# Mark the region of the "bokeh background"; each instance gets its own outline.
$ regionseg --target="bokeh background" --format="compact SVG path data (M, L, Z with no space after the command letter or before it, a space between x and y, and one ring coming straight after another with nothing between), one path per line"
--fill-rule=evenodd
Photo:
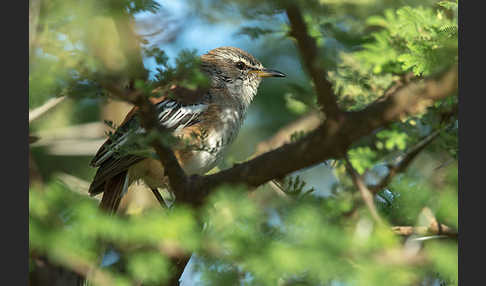
M154 230L149 224L132 231L123 221L100 218L94 223L88 213L96 211L96 200L87 197L87 189L96 171L88 164L111 130L105 120L118 125L131 108L128 103L110 99L94 81L99 74L132 68L130 59L119 52L120 39L112 18L122 10L133 17L135 30L142 40L143 63L153 81L164 65L147 51L155 48L163 51L168 65L176 66L181 51L191 50L198 56L219 46L235 46L250 52L266 66L287 73L286 79L265 79L261 85L238 137L214 172L250 158L274 135L289 124L303 118L319 118L313 85L302 66L294 41L288 34L288 19L275 1L228 1L208 0L108 1L102 4L95 1L30 0L30 14L29 81L29 111L35 111L56 97L60 102L47 112L29 122L29 133L39 139L30 145L30 267L32 285L45 285L47 279L35 274L42 269L36 261L38 257L46 258L57 266L80 273L79 265L97 265L98 247L85 239L105 239L116 245L116 232L127 228L127 237L104 263L119 285L136 285L134 281L148 285L162 285L169 277L167 253L138 252L134 242L151 244L158 239L156 235L144 242L141 236ZM350 179L346 177L343 161L331 160L288 176L285 180L305 182L304 190L313 189L310 201L284 215L280 212L286 205L279 201L258 209L250 198L232 193L239 188L229 187L213 199L204 216L214 225L205 235L193 229L198 215L184 208L171 211L173 226L161 218L154 218L152 227L172 227L174 234L159 233L176 241L185 234L188 239L179 246L189 253L198 252L201 257L193 258L190 271L185 273L186 285L250 285L389 285L390 281L395 285L457 285L457 241L431 242L424 264L366 262L375 250L401 250L406 241L384 233L367 219L345 216L352 204ZM410 74L420 77L432 75L457 62L457 2L425 0L417 1L353 0L339 1L295 1L304 11L310 34L316 38L323 56L320 63L325 65L342 106L350 110L362 108L383 94L391 85ZM450 126L415 159L406 172L375 198L382 213L392 224L420 225L424 208L431 209L440 220L457 229L457 120L454 113L443 122L444 115L458 105L455 97L436 104L431 110L404 120L357 143L348 154L354 166L370 184L386 175L386 165L438 128ZM160 213L160 205L142 184L135 184L122 201L120 214L144 221L147 214ZM282 232L288 218L289 225L299 226L306 231L292 233L292 238L270 231L260 235L262 221ZM275 196L272 185L258 188L257 206ZM218 229L246 223L230 215L245 219L249 229L217 234ZM227 247L225 251L199 243L206 234L213 245L220 242ZM299 240L310 248L321 243L322 247L314 249L320 256L293 245L299 245ZM347 258L344 250L357 248L357 258ZM301 128L311 129L317 125L314 121ZM226 211L231 218L216 219ZM71 233L64 232L70 225L76 230ZM328 213L321 218L312 218L321 214L324 209ZM282 244L271 244L281 238ZM249 255L244 259L238 256L245 253Z

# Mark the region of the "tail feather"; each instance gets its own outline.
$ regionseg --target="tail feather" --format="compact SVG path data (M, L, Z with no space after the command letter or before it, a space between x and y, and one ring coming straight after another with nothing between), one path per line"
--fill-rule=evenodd
M125 192L127 187L126 181L127 177L127 171L123 171L105 182L105 186L103 194L99 207L103 210L107 211L110 213L115 213L119 206L121 199Z

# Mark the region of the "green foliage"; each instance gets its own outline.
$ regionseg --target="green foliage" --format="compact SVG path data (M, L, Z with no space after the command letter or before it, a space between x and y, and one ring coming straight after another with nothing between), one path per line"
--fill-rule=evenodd
M336 70L329 72L329 79L333 82L335 93L339 95L339 101L340 105L349 110L354 110L361 109L375 100L385 92L398 78L398 77L389 73L383 74L374 74L367 65L360 62L359 57L355 56L351 53L340 53L340 63L336 69Z
M332 42L325 45L326 55L335 54L326 65L330 71L329 78L333 83L341 105L351 110L360 109L375 100L400 78L396 75L401 75L411 71L416 75L425 76L437 73L457 62L457 3L449 2L440 2L438 6L426 7L420 6L414 7L406 6L396 9L388 9L382 12L383 16L369 15L366 20L367 28L373 32L367 34L363 28L362 23L340 20L337 24L335 19L322 20L311 27L319 27L320 38L325 40L328 36ZM340 51L326 51L337 47L332 43L337 40L340 47L336 48ZM348 27L351 32L344 32L336 27Z
M384 205L384 211L389 219L396 225L411 225L418 223L420 214L425 206L430 207L437 218L442 223L456 228L458 224L457 215L457 177L456 166L449 166L439 170L434 169L434 175L441 179L426 180L421 176L412 172L408 172L400 176L390 184L388 189L392 193L381 194L388 197L391 204Z
M406 133L399 132L395 130L384 130L378 133L377 133L376 137L382 140L376 143L378 149L382 149L383 147L390 151L394 150L395 148L399 150L404 150L407 144L407 140L408 136Z
M292 94L287 94L285 97L286 101L286 105L290 112L300 115L306 113L307 109L307 105L304 103L298 100L294 99L291 95Z
M386 10L383 17L371 17L367 20L368 25L383 28L380 31L373 33L374 42L364 45L364 50L357 53L358 57L364 60L368 65L372 66L375 73L389 72L398 73L412 70L415 75L428 75L441 70L457 61L457 18L448 17L442 10L420 7L415 8L409 7L404 7L395 11ZM443 7L451 9L457 9L457 4L454 8L452 4L445 5L441 2Z
M149 252L144 253L137 253L130 256L128 260L128 268L130 273L132 273L133 277L140 281L143 281L149 285L153 283L155 284L157 283L164 282L165 278L169 277L168 268L169 270L167 259L163 256L157 253Z
M209 83L207 78L202 72L199 67L200 65L200 59L195 50L182 50L179 54L175 62L175 66L170 65L168 62L168 58L163 51L156 47L147 49L146 54L149 57L153 57L159 67L156 68L157 73L155 75L157 85L167 88L174 84L175 84L192 89L201 88L205 88L209 86Z
M249 271L253 277L251 285L273 285L279 278L284 280L299 277L308 281L328 281L333 278L344 278L344 273L353 272L351 262L342 258L352 249L353 257L359 257L359 252L376 247L378 241L369 243L352 239L348 232L353 230L340 227L339 221L335 221L341 214L332 202L339 203L343 201L332 199L321 202L310 197L298 204L292 204L281 202L277 210L283 224L269 224L261 208L257 208L245 195L228 194L226 190L215 197L214 208L210 208L208 221L212 222L206 233L206 240L214 239L217 245L223 246L226 251L222 252L221 257L222 261L238 261L242 271ZM226 285L231 282L225 281Z
M423 223L422 210L429 207L440 223L458 229L457 172L457 96L435 102L421 114L405 118L353 144L347 154L355 170L365 175L381 164L388 163L411 148L431 132L443 128L438 138L423 151L405 172L394 177L389 185L374 198L378 211L386 224L382 226L373 222L340 159L332 170L339 179L331 194L324 197L314 195L321 186L312 184L294 173L282 180L282 188L291 199L281 199L264 187L251 192L244 186L223 186L207 199L200 209L191 209L175 202L171 208L149 208L124 215L108 215L97 209L97 201L72 191L70 187L53 179L60 166L69 166L73 174L83 178L90 158L51 156L42 148L31 147L45 180L43 187L31 187L29 191L29 232L30 272L36 272L35 258L41 255L58 265L73 270L96 268L115 285L159 285L171 278L173 270L170 260L175 256L196 253L199 259L203 285L387 285L417 285L429 278L438 278L447 285L457 285L457 245L456 241L433 239L422 242L419 254L427 258L418 262L410 257L409 242L390 231L390 226L399 225L415 226ZM31 131L68 124L98 121L98 106L107 95L99 83L105 79L113 80L123 86L132 85L148 94L157 86L159 96L176 84L191 89L208 87L208 80L199 69L198 42L171 58L160 45L141 40L144 60L153 59L156 63L150 79L130 82L131 55L126 53L130 43L122 43L116 20L124 15L131 19L140 12L159 12L165 7L152 0L120 1L55 1L45 2L38 31L38 41L31 53L29 77L29 109L35 108L51 97L65 95L73 99L60 117L31 127ZM377 99L410 72L420 76L432 75L457 63L457 1L370 1L327 1L296 1L302 10L311 35L317 41L322 57L315 63L324 65L342 107L351 111L360 110ZM192 1L194 15L207 15L212 21L229 24L244 22L236 36L248 36L262 54L255 54L269 68L287 67L289 84L263 83L245 126L250 125L232 156L244 160L243 148L250 149L286 122L317 108L313 83L305 77L281 14L283 1L231 1ZM146 146L155 138L170 146L178 139L153 132L144 136L129 134L127 149L114 150L120 155L131 154L154 156ZM111 265L100 267L101 257L108 249L115 252L121 257ZM293 143L307 134L301 131L290 135ZM114 122L106 122L109 127L116 128Z
M316 109L316 101L314 92L308 87L301 85L297 83L290 83L287 85L289 90L284 96L285 100L287 109L292 113L299 115L301 115L307 112L312 109Z
M246 188L223 187L211 197L206 206L204 220L207 224L204 229L197 227L196 216L188 209L177 206L169 210L158 209L125 218L109 216L98 211L94 201L73 193L61 184L53 183L42 192L34 189L30 193L29 218L30 248L47 254L49 258L64 264L71 256L89 261L95 265L104 242L118 250L127 259L127 272L120 272L119 262L103 270L125 281L143 281L149 285L159 283L168 278L169 269L167 253L173 250L197 251L203 259L203 280L206 285L226 285L234 283L245 276L247 285L273 285L280 280L298 280L313 284L337 279L344 282L360 281L368 285L376 285L393 278L397 285L406 285L410 280L417 279L421 272L420 267L391 265L384 260L370 258L371 254L397 251L402 247L398 239L391 231L381 228L364 218L347 219L342 215L349 211L352 204L350 197L342 193L324 199L310 196L298 201L273 200L273 212L264 208L258 203L261 193L252 200L246 195ZM406 182L391 187L402 195L397 196L392 221L415 224L415 216L423 205L431 202L423 188L412 188ZM453 257L453 249L448 250L447 255L433 248L429 251L437 265L429 266L446 274L447 278L454 277L457 267L447 262ZM302 181L293 180L297 190L302 188ZM407 187L406 191L401 191L400 186Z
M425 250L428 253L433 257L433 269L439 273L443 273L441 278L444 280L446 285L458 285L458 260L457 258L458 248L457 244L447 243L441 243L435 242L428 246Z
M189 210L179 208L168 211L159 210L145 213L139 216L126 219L115 216L110 216L98 210L96 201L89 199L85 196L77 195L60 183L53 182L42 191L34 189L29 192L29 246L31 250L47 255L53 261L75 268L87 263L94 266L99 265L99 257L104 251L103 245L109 244L123 250L129 259L127 275L114 269L106 270L126 282L131 280L136 281L140 279L149 282L155 282L162 281L168 277L169 270L166 256L163 252L162 247L167 244L167 249L178 248L190 251L197 245L198 237L197 225L194 217ZM145 251L151 249L150 253Z
M349 150L348 153L349 159L354 168L356 169L358 173L362 173L367 169L368 169L376 164L377 155L375 151L374 151L369 147L357 147L357 148Z

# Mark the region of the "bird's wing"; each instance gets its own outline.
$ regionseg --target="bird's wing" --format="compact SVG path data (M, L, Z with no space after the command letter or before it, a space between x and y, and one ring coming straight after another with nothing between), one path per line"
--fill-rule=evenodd
M190 90L178 87L171 89L170 96L164 96L157 98L150 98L151 102L156 106L160 125L166 128L170 131L177 131L181 129L192 125L199 122L199 115L208 109L208 105L206 100L202 100L203 96L199 95L197 99ZM130 135L137 134L142 134L146 131L140 125L136 117L138 108L134 107L127 115L122 123L111 136L101 147L91 161L90 165L95 167L99 166L108 159L112 157L116 151L126 146L129 140Z
M136 135L141 135L146 132L140 125L136 117L138 108L134 107L127 115L122 123L110 137L100 148L90 163L90 165L99 168L90 187L90 193L96 194L102 191L102 186L106 180L127 169L132 165L144 159L144 155L138 155L130 153L126 154L122 154L122 149L129 146L130 150L141 151L139 145L133 140ZM199 122L199 115L208 109L207 98L208 94L203 94L195 95L196 92L183 88L175 87L170 90L170 94L157 98L151 98L151 102L155 105L158 115L159 123L170 131L178 131Z

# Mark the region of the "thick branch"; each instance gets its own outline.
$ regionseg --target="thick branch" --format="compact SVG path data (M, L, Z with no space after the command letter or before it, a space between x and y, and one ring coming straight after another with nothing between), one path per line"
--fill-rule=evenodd
M314 39L308 35L306 25L297 6L292 5L286 9L291 28L291 35L295 37L306 68L314 82L319 102L328 119L322 125L302 139L296 142L287 144L272 151L263 154L249 161L212 175L187 177L170 148L164 145L158 139L151 142L168 175L171 188L175 193L179 202L185 202L199 206L215 187L226 183L231 184L245 184L251 186L257 186L276 178L280 178L290 173L316 164L332 158L342 158L350 145L379 127L383 127L407 115L418 113L431 103L449 95L457 90L457 67L453 67L449 72L437 79L432 78L419 82L411 82L392 92L384 100L378 101L361 111L357 112L343 112L339 110L331 84L326 78L326 70L322 68L319 60L317 46ZM139 114L142 126L148 131L166 132L158 123L155 107L141 91L134 90L131 84L131 90L121 90L115 86L105 85L108 90L120 98L129 101L139 107ZM117 25L120 31L121 26Z
M316 42L308 33L307 26L303 18L299 7L295 4L290 4L285 9L288 17L291 30L289 34L296 39L297 46L303 61L304 65L313 81L316 89L318 102L326 116L329 119L336 117L340 111L336 101L336 97L333 91L332 84L327 79L327 71L321 66L323 65L320 59Z
M201 204L210 191L221 184L245 184L251 186L258 186L276 178L281 178L295 171L312 166L316 164L332 158L342 158L350 145L380 127L384 127L401 118L424 110L428 105L453 93L457 88L457 66L453 68L437 79L433 78L411 82L391 94L383 100L378 101L361 111L344 113L338 120L327 120L318 128L299 141L287 144L257 157L251 160L215 174L203 176L194 176L188 179L176 159L171 150L157 141L152 144L165 167L170 180L171 187L180 201L196 205ZM142 123L147 130L157 130L164 132L157 124L154 107L146 97L139 92L121 92L114 87L109 87L116 94L121 94L121 98L129 101L140 107L140 115Z
M324 104L324 110L328 119L323 124L299 141L287 144L257 157L251 160L215 174L203 176L194 176L188 179L171 150L156 140L151 143L165 168L172 188L178 200L197 205L201 203L211 190L222 184L245 184L251 186L258 186L273 179L281 178L290 173L316 164L332 158L342 158L350 145L380 127L384 127L397 120L409 115L422 111L433 102L449 95L457 90L457 65L438 78L431 78L420 81L411 81L390 93L383 99L375 102L363 110L356 112L340 112L337 106L331 85L326 78L326 71L318 65L318 53L316 43L307 33L307 29L300 12L297 6L289 6L286 10L289 17L293 35L296 39L305 63L316 86L316 90L320 99ZM107 85L107 89L121 98L131 102L140 108L139 113L142 124L147 131L155 130L161 132L165 132L157 123L155 108L141 91L121 91L115 86Z
M215 174L199 177L192 177L190 190L193 190L193 201L198 201L203 199L211 189L222 184L245 184L251 186L258 186L276 178L281 178L295 171L312 166L316 164L332 158L342 158L350 145L378 128L387 126L391 123L403 117L422 111L434 101L447 97L457 90L457 67L455 66L437 79L431 78L418 82L411 82L389 95L386 99L378 101L361 111L355 112L347 112L338 120L327 120L319 127L297 142L286 144L276 149L261 155L251 160Z
M352 117L356 124L364 127L363 132L369 132L370 128L372 130L408 116L422 112L435 101L442 99L450 95L457 90L458 82L458 67L455 65L450 69L436 78L432 77L425 80L419 80L411 81L394 92L370 105L366 108L360 111L347 113Z

